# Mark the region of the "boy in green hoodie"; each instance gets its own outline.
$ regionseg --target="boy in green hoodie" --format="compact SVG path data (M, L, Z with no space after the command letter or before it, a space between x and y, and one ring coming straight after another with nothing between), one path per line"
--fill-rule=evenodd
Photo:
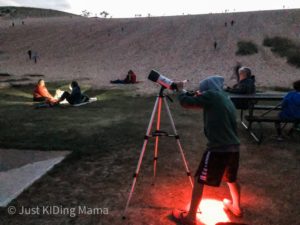
M179 101L182 106L186 108L203 108L204 132L208 140L207 149L204 153L198 169L195 175L195 179L190 208L188 212L177 210L173 210L173 218L182 224L189 225L196 225L196 215L202 196L204 185L214 186L218 187L223 179L228 185L231 193L232 201L227 199L223 199L224 209L228 210L236 216L242 216L242 211L240 205L240 188L237 182L237 175L239 164L239 146L240 142L237 134L236 109L231 101L223 90L224 78L221 76L210 76L200 82L200 92L193 96L183 93L178 96ZM183 83L177 83L178 89L182 91Z

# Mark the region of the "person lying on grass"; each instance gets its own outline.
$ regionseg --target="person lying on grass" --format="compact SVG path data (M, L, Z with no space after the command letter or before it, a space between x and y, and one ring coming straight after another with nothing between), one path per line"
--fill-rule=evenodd
M236 110L233 104L223 89L224 78L221 76L210 76L200 82L200 91L195 94L191 94L182 92L183 84L182 82L176 83L178 88L181 93L178 97L180 104L185 108L199 108L203 109L204 119L204 132L207 139L208 139L207 148L203 155L199 166L195 176L189 211L173 210L172 214L176 222L186 225L197 225L196 215L202 198L203 189L205 185L218 187L223 179L228 184L232 199L233 200L223 199L224 208L232 213L236 216L242 216L242 210L240 206L240 187L237 181L237 176L239 165L239 148L240 142L237 133Z
M71 93L64 91L58 100L57 103L59 103L65 100L65 99L67 100L69 104L74 105L89 101L89 97L88 96L81 93L81 90L79 85L77 81L72 81L70 85Z
M131 70L129 70L127 74L125 79L123 80L118 79L116 80L110 81L110 83L117 84L132 84L137 83L137 78L135 73Z
M40 102L56 103L57 101L57 99L56 99L51 95L46 87L45 82L43 79L40 79L35 87L33 94L33 101Z

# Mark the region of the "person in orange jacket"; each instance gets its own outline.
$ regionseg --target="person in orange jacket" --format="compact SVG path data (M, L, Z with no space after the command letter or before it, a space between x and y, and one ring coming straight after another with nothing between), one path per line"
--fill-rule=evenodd
M58 101L49 93L49 92L45 85L45 81L42 79L40 79L35 87L33 94L33 101L40 102L46 101L47 102L54 103Z

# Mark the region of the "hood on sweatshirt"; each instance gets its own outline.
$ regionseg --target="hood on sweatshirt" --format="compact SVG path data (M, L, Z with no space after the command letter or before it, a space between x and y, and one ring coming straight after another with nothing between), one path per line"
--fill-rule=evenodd
M200 82L199 88L201 92L204 92L210 90L219 91L223 90L224 82L224 77L223 77L219 75L212 75L201 81Z

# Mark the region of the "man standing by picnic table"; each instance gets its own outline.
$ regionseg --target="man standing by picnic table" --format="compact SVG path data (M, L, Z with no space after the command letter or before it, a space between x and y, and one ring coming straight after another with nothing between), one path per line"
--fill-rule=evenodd
M208 140L206 151L203 154L201 162L195 175L195 179L189 211L173 210L172 214L175 220L180 223L186 225L197 225L196 216L201 200L204 187L206 185L218 187L223 179L227 182L231 193L232 201L227 199L223 199L224 208L232 213L236 216L242 216L242 210L240 206L240 187L237 181L237 176L239 165L239 148L240 142L237 133L236 110L233 104L223 89L224 78L221 76L210 76L200 82L200 92L195 94L181 93L178 97L180 104L186 108L202 108L204 120L204 133ZM179 91L183 89L183 82L176 83Z

